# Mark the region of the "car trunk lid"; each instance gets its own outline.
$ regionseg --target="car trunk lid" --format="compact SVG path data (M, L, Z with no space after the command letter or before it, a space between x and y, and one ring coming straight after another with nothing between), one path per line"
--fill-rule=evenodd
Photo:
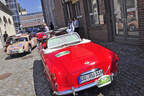
M100 64L104 63L106 61L105 56L102 51L103 51L101 47L100 49L100 46L96 47L94 47L94 44L89 43L87 44L81 44L68 47L57 51L50 54L49 54L48 58L52 60L52 62L55 62L58 66L62 66L68 71L66 72L73 73L78 72L85 69L86 70L88 70L92 68L96 67Z

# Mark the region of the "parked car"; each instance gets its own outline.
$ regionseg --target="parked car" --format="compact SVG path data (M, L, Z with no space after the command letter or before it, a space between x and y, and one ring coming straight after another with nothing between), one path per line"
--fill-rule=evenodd
M37 41L36 37L32 38L28 35L26 34L21 34L23 35L16 36L13 38L13 42L8 46L6 51L8 55L12 56L12 55L20 53L27 53L25 52L31 53L33 47L34 49L35 45L36 47Z
M85 90L91 87L96 86L100 88L101 87L111 84L114 79L113 79L117 72L118 68L117 62L119 61L118 55L108 49L105 48L90 41L91 40L83 39L81 40L80 36L76 33L71 33L73 34L66 34L54 37L47 40L47 45L45 46L41 45L39 46L40 50L39 51L42 58L43 63L44 67L44 71L48 80L49 86L49 90L52 90L50 94L52 94L50 96L54 93L56 95L61 95L74 94L75 96L75 93L80 91Z
M13 40L14 36L11 36L7 38L5 45L5 50L4 51L6 52L8 46L13 43L14 39Z
M44 39L48 38L47 34L44 32L40 32L39 34L38 32L36 36L38 40Z
M47 32L41 32L37 33L37 35L36 36L39 44L37 45L39 46L40 43L51 37L52 37L52 35L58 36L61 35L68 33L65 31L67 28L68 27L62 27L64 28L59 28L59 29L52 31L54 30L51 30Z

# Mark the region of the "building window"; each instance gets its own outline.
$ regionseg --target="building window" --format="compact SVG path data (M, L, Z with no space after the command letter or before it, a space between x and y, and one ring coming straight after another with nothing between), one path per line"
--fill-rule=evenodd
M7 20L5 16L3 16L3 20L5 23L6 25L7 21Z
M104 24L104 18L103 20L104 16L104 12L103 14L104 8L103 9L104 1L105 0L87 0L87 3L88 7L87 5L88 9L89 21L90 25L93 25Z
M10 25L11 23L11 21L9 17L8 21Z
M127 19L128 33L129 36L139 36L139 28L138 17L137 4L137 0L128 0L126 1L127 13Z
M73 4L72 3L73 9L74 17L81 18L82 17L81 14L80 9L80 5L79 1L77 2Z
M0 25L2 23L2 19L0 17Z

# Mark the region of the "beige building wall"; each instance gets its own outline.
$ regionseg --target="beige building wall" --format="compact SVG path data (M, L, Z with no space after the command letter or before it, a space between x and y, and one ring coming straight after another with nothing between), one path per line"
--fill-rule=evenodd
M42 12L38 12L29 14L23 15L21 15L20 18L21 24L23 28L27 28L41 25L45 24L43 14Z
M3 39L3 35L5 32L6 31L9 36L15 35L16 33L13 20L11 15L10 15L6 13L1 10L0 11L0 49L2 47L2 43L4 45Z

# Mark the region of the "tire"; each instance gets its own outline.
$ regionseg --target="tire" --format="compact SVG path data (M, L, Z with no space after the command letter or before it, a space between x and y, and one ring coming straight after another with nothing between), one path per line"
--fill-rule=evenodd
M15 57L13 54L8 55L12 58Z
M31 53L32 52L32 48L29 44L28 51L28 53Z
M136 26L134 24L130 24L132 25L129 25L129 31L132 32L136 30Z
M36 46L39 47L40 45L39 41Z
M48 96L56 96L53 92L52 88L49 81L47 79L47 84L49 85L47 89L49 90L49 92Z

